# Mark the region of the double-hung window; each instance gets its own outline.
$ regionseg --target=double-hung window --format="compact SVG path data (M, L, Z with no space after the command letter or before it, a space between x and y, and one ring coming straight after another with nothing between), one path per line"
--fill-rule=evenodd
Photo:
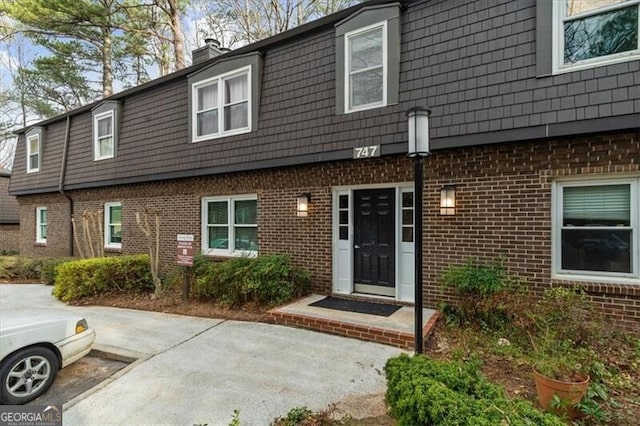
M47 240L47 211L46 207L36 207L36 243L46 244Z
M114 157L114 111L108 111L94 116L94 160L100 160Z
M554 271L556 278L639 283L639 243L638 239L640 212L640 204L638 197L640 178L627 178L595 181L578 181L556 182L554 189Z
M387 80L386 76L387 70L387 23L384 21L379 23L345 34L345 85L346 89L345 94L345 108L346 112L368 109L386 105Z
M105 203L104 212L105 248L121 249L122 240L122 207L120 202L111 202Z
M40 168L40 152L41 150L40 135L38 134L27 137L27 173L38 172Z
M220 197L204 198L202 202L202 252L210 254L230 255L239 254L257 254L258 249L257 230L257 196L236 196L234 197Z
M251 83L251 67L247 67L196 83L192 86L193 118L192 126L193 142L218 137L248 132L251 130L251 107L250 103Z
M560 0L553 2L553 17L554 21L553 44L555 51L553 61L555 71L572 70L598 65L640 58L640 48L639 39L640 29L639 20L640 0Z

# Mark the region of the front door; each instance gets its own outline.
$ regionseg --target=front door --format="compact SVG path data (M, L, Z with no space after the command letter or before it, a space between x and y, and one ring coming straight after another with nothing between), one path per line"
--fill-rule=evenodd
M396 239L395 224L395 188L387 189L370 189L354 191L354 288L356 292L380 295L395 296L395 243Z

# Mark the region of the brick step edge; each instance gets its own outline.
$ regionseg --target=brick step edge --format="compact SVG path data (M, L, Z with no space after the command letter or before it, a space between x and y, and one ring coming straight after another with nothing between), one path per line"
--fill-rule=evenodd
M314 330L331 334L384 344L405 349L414 349L414 337L413 333L407 333L389 330L376 327L370 327L361 325L326 319L275 311L270 311L269 316L275 324L295 327ZM424 326L423 331L424 341L430 335L440 316L440 312L435 312Z

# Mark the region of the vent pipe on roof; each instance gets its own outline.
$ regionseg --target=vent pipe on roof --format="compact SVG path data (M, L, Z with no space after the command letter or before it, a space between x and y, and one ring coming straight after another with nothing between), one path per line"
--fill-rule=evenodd
M226 48L221 47L219 41L212 38L206 38L204 41L205 45L196 49L192 51L192 64L200 63L212 58L219 56L231 50Z

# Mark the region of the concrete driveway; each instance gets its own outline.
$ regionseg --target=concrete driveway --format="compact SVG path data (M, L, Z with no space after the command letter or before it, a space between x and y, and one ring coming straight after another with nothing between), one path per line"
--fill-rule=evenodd
M65 405L63 417L65 425L148 424L188 425L195 424L228 425L235 409L240 410L241 425L267 425L274 417L285 414L291 408L304 405L314 410L326 408L328 404L343 401L356 401L368 395L381 394L385 391L385 380L382 369L387 358L401 353L397 348L304 330L258 323L227 321L95 306L67 306L50 296L51 287L39 285L0 285L0 310L8 307L30 309L42 307L70 310L83 315L97 332L96 347L107 352L133 354L140 359L111 379Z

